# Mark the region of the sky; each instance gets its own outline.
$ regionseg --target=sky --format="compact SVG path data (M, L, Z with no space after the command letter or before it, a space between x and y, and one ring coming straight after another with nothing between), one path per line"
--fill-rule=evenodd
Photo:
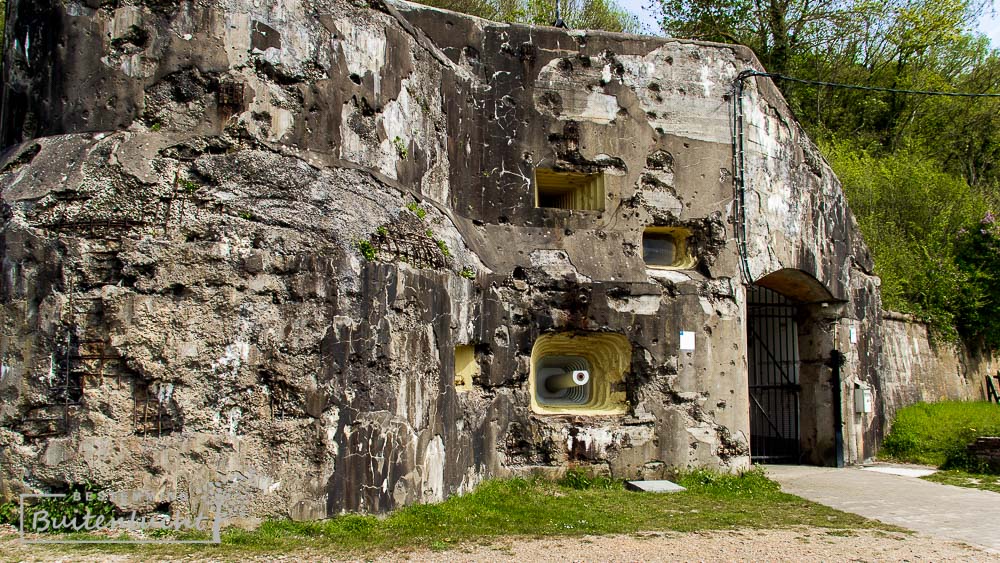
M646 8L650 3L650 0L618 0L618 3L627 10L639 17L641 23L645 28L644 32L652 34L660 34L658 25L652 11ZM980 32L986 35L990 38L994 48L1000 48L1000 14L992 14L989 9L980 20L978 28Z

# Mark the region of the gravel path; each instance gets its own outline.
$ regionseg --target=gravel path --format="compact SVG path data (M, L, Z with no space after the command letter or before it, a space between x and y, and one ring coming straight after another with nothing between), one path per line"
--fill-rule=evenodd
M832 561L1000 561L1000 556L967 545L920 535L877 531L850 532L801 527L781 530L742 530L679 534L655 532L620 536L586 536L578 538L564 538L521 540L499 540L483 545L468 545L445 551L422 550L389 554L375 560L382 561L458 562L473 561L622 561L784 561L807 562ZM77 553L57 552L34 546L21 545L12 540L0 541L0 559L15 561L152 561L148 554L139 556L94 554L83 556ZM281 555L232 555L228 560L244 563L252 561L339 561L309 549ZM196 554L171 560L176 561L205 561L203 557Z

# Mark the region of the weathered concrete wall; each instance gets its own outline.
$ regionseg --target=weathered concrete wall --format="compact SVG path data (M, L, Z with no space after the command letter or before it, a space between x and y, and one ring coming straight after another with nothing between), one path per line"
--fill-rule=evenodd
M886 415L885 422L887 432L896 412L903 407L920 402L933 402L945 400L982 400L986 398L985 375L995 375L1000 367L993 355L974 353L961 343L955 344L933 339L926 324L920 322L907 315L886 311L883 316L883 344L880 369Z
M4 202L0 403L1 484L6 490L47 489L86 479L107 488L170 491L237 476L252 492L252 514L316 518L347 510L383 511L401 504L439 500L493 476L586 466L621 477L654 477L680 466L745 467L749 462L745 295L733 218L731 107L735 75L760 65L746 48L493 23L413 5L367 6L333 0L133 2L119 7L98 1L10 0L2 140L13 145L0 166ZM835 411L843 410L848 462L872 456L881 430L880 413L860 417L831 401L831 370L822 362L836 349L847 355L839 386L865 382L877 387L879 299L871 262L837 182L769 82L760 81L747 89L747 262L752 275L824 311L804 309L808 355L815 461L829 463ZM631 367L625 378L626 414L609 416L532 414L527 383L533 342L549 333L620 333L631 345ZM604 174L607 191L604 212L534 207L535 167ZM698 265L689 270L647 270L641 256L641 233L647 225L686 227ZM454 388L456 345L474 345L480 372L469 392ZM680 350L681 330L696 332L695 350ZM362 257L357 241L372 241L372 255ZM417 201L428 211L423 219L406 208Z

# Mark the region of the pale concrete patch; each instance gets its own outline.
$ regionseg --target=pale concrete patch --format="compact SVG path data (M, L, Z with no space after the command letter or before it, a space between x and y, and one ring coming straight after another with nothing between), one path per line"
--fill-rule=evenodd
M666 480L651 480L647 481L626 481L626 488L637 491L660 493L669 493L685 491L686 488L670 481Z
M1000 534L996 534L996 522L1000 521L1000 495L992 492L940 484L883 472L867 471L855 467L842 469L798 466L765 466L768 476L779 483L784 491L837 509L942 538L956 540L984 548L994 554L1000 554Z
M917 478L934 474L938 470L929 468L917 467L906 467L882 465L876 466L868 466L860 468L864 471L869 471L894 475Z

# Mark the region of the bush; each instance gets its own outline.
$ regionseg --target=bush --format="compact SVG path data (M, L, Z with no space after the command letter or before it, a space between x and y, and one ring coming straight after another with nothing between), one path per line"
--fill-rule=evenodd
M881 293L884 307L916 316L929 323L935 334L954 341L959 334L969 335L981 330L982 325L971 312L980 310L983 295L990 290L983 284L988 278L984 273L1000 266L1000 258L995 266L978 260L970 249L971 242L964 239L986 214L986 200L960 177L943 172L930 157L915 151L902 150L894 154L880 156L850 142L824 143L823 150L841 181L845 193L874 259L876 273L882 278Z
M1000 323L995 322L1000 315L1000 225L993 213L987 212L975 226L960 233L957 262L969 281L965 289L964 306L958 315L960 329L964 338L979 339L990 349L1000 348Z
M0 504L0 524L5 524L17 526L19 522L19 505L15 502L7 502Z

